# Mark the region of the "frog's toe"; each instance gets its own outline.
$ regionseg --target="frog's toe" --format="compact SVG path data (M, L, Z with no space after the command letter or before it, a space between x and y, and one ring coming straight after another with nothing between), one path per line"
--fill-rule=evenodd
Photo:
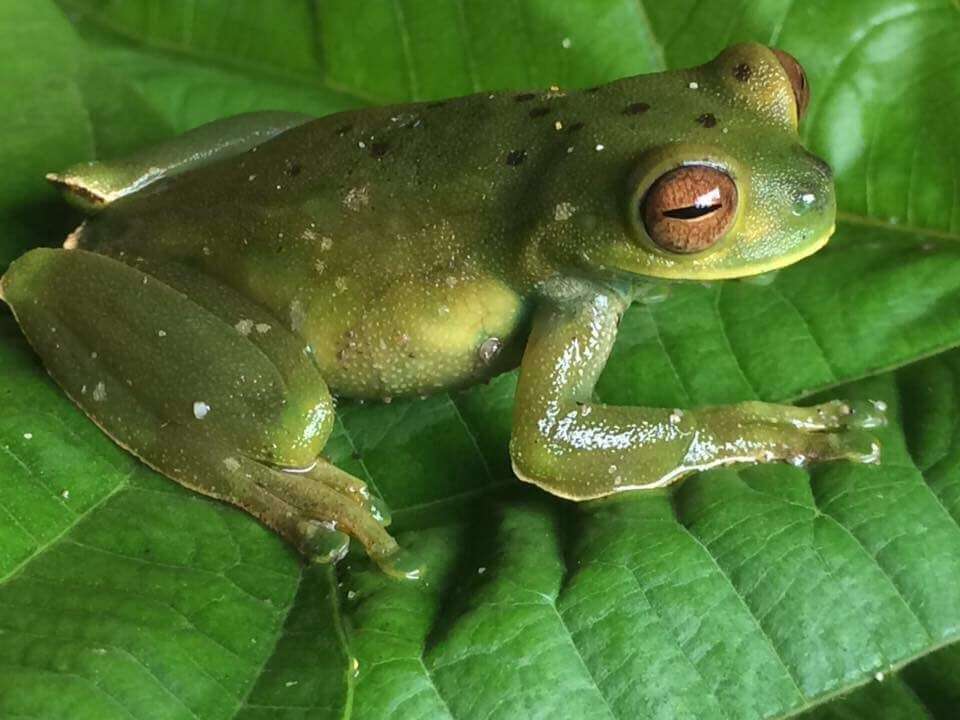
M887 404L881 400L862 400L849 403L850 411L846 418L845 426L852 428L869 429L886 426L887 422L886 414Z
M390 554L382 555L371 554L372 558L384 573L396 579L408 581L418 581L424 578L426 567L422 559L410 550L400 548Z
M384 527L388 527L392 521L392 517L388 506L385 501L372 494L368 494L365 503L365 507L378 522Z
M788 458L793 464L804 465L809 462L815 462L837 460L846 460L860 464L879 464L881 451L879 441L870 434L858 429L851 429L838 432L814 433L807 435L807 441L796 454Z
M347 553L349 548L349 535L339 531L331 523L312 520L299 522L299 533L303 539L299 548L302 554L311 561L326 564L335 563L342 559Z
M848 426L852 413L852 407L850 403L840 400L832 400L827 402L804 409L809 413L807 418L794 423L798 427L808 430L837 430Z

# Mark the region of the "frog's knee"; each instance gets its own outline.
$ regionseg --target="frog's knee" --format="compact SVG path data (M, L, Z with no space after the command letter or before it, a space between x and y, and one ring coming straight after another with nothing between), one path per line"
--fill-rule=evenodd
M88 213L97 212L118 199L136 192L162 179L178 175L188 170L243 152L311 119L305 115L287 112L254 112L217 120L140 151L128 157L110 161L96 161L77 164L59 173L49 173L46 179L63 191L67 201Z

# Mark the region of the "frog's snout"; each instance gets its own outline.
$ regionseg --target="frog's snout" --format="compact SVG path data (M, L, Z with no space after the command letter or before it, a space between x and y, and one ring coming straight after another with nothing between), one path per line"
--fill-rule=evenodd
M823 160L810 152L803 150L801 152L804 169L801 177L797 178L791 191L791 203L793 214L799 216L812 212L825 212L833 207L833 175L831 167Z

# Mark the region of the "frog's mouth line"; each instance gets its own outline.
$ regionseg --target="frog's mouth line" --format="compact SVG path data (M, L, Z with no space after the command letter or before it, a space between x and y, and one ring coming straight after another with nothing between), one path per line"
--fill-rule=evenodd
M836 227L835 223L814 242L805 246L793 253L781 256L772 261L769 265L752 271L742 271L726 272L719 270L702 269L698 271L694 280L704 280L708 281L719 280L738 279L760 275L786 267L800 261L821 250L827 243L835 231ZM668 279L684 279L679 277L664 276Z

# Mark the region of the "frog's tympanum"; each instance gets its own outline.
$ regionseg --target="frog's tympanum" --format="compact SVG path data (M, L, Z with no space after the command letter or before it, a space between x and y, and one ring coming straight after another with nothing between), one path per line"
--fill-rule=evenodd
M317 119L287 113L259 113L218 121L122 161L86 163L49 178L90 215L59 249L35 248L10 265L0 287L25 334L65 393L111 438L166 476L196 491L241 506L313 558L337 559L351 536L389 573L412 578L419 570L386 531L387 508L358 480L320 455L334 422L334 397L381 400L464 387L520 364L510 452L517 477L564 498L579 500L669 485L691 472L733 463L846 459L876 463L879 446L863 429L883 422L882 405L833 402L806 408L752 402L685 410L616 406L594 402L591 392L614 344L619 320L632 301L653 297L651 283L722 280L760 274L794 263L823 247L834 228L835 202L830 168L802 147L797 130L809 97L804 72L792 56L756 44L732 47L701 67L629 78L585 90L484 93L457 99L351 111Z

